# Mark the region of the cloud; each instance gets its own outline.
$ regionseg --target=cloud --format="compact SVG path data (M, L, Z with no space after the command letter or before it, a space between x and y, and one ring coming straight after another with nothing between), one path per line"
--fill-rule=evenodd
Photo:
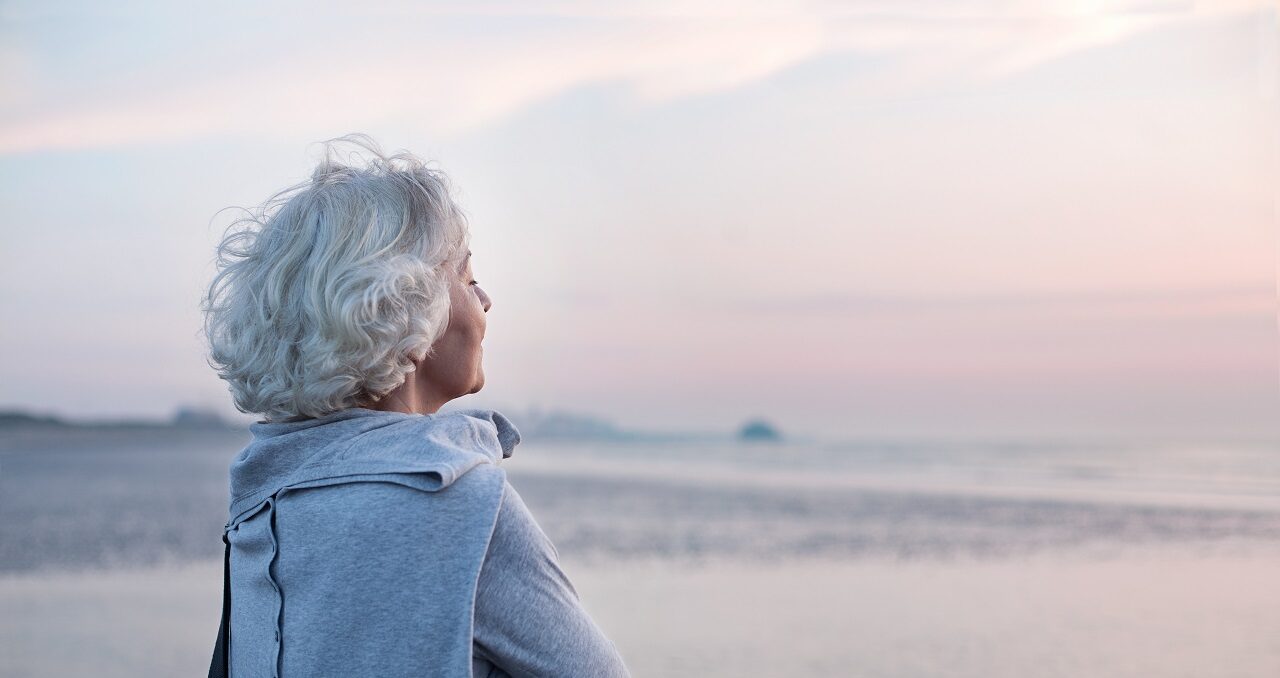
M298 43L295 47L214 75L187 81L173 81L161 73L127 83L126 96L110 91L77 97L54 96L36 111L0 118L0 153L91 147L191 138L221 133L321 133L411 116L440 133L456 133L497 121L529 105L576 88L601 83L623 83L640 102L652 104L742 86L811 57L821 51L823 34L813 21L800 18L781 22L692 20L635 25L570 26L550 34L536 29L524 34L426 35L420 40L347 52Z
M865 83L868 92L921 88L955 76L999 78L1169 22L1196 19L1206 12L1150 10L1141 5L1047 2L995 13L976 3L757 3L734 6L723 2L601 5L569 2L536 6L497 3L429 7L382 2L359 14L289 13L222 16L194 27L188 43L160 43L154 53L143 53L128 70L88 83L41 76L40 64L61 58L90 72L95 53L63 40L57 32L37 37L29 12L9 6L6 32L24 36L25 53L7 47L0 62L23 66L0 68L4 91L22 91L23 105L0 115L0 154L188 140L227 134L318 136L410 117L437 135L457 134L503 120L533 104L582 87L619 84L640 105L655 105L747 86L826 54L849 53L884 56L890 64ZM135 6L132 16L117 17L120 42L138 39L165 19L134 20L143 14ZM1255 2L1216 4L1210 13L1253 11ZM245 39L246 24L258 30Z
M946 311L965 313L984 310L1013 312L1022 311L1053 313L1068 311L1135 316L1189 316L1248 315L1266 317L1275 311L1276 299L1272 284L1264 280L1249 284L1208 286L1181 288L1121 289L991 294L919 295L887 294L835 294L786 299L722 300L707 306L731 312L754 312L792 314L837 314L874 312L903 313Z

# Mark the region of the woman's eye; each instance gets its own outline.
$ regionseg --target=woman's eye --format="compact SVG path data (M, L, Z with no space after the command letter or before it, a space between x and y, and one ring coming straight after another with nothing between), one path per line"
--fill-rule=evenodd
M469 283L469 285L477 285L478 283L479 282L475 280L471 280Z

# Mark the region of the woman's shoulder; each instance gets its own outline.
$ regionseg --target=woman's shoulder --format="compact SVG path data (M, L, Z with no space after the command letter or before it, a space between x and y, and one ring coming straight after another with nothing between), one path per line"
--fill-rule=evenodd
M425 441L428 445L441 448L486 454L495 464L511 456L521 439L518 429L509 419L497 411L484 409L463 409L445 413L429 415L409 415L386 429L385 433L411 445L415 446ZM379 441L376 435L369 441L376 449Z
M255 438L231 467L231 520L283 491L370 481L386 481L433 493L453 486L466 476L474 475L469 486L487 476L484 485L503 484L505 475L497 468L502 459L510 456L520 439L518 431L505 416L490 410L466 410L436 415L411 415L364 410L322 423L254 431Z

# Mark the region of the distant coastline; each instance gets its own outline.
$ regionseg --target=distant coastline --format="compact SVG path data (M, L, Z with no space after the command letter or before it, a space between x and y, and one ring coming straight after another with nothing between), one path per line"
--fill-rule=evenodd
M546 411L534 408L523 410L512 408L498 409L513 422L525 441L636 443L710 441L716 442L733 440L734 436L729 433L637 430L624 428L607 419L596 416L560 410Z
M194 408L179 408L169 420L118 419L96 420L72 420L57 416L36 414L20 410L0 410L0 430L15 429L118 429L141 430L171 429L233 431L245 430L245 426L228 421L215 413Z
M510 418L526 441L569 442L653 443L712 442L724 443L741 442L779 441L784 438L771 424L759 419L749 420L735 431L658 431L626 429L603 417L558 410L548 411L536 409L521 410L504 408L499 410ZM211 410L193 407L179 407L169 419L77 419L16 409L0 409L0 431L81 431L94 430L243 432L248 429L248 422L228 419Z
M603 418L561 411L544 411L533 409L525 411L503 409L526 441L583 442L632 442L643 443L733 439L729 434L636 431L622 428ZM15 409L0 410L0 431L45 431L49 432L98 430L131 431L245 432L249 422L231 421L209 410L184 407L178 409L168 420L117 419L79 420Z

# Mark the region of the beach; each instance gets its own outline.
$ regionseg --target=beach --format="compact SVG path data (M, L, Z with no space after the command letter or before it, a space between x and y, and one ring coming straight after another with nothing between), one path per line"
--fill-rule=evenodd
M941 676L1240 677L1265 678L1280 674L1280 585L1275 582L1276 559L1153 553L1116 559L1042 559L950 562L792 562L779 564L636 562L606 564L564 563L588 609L617 645L635 676ZM55 675L194 675L206 668L219 614L221 569L217 561L141 569L78 573L7 575L0 578L4 675L13 677Z

